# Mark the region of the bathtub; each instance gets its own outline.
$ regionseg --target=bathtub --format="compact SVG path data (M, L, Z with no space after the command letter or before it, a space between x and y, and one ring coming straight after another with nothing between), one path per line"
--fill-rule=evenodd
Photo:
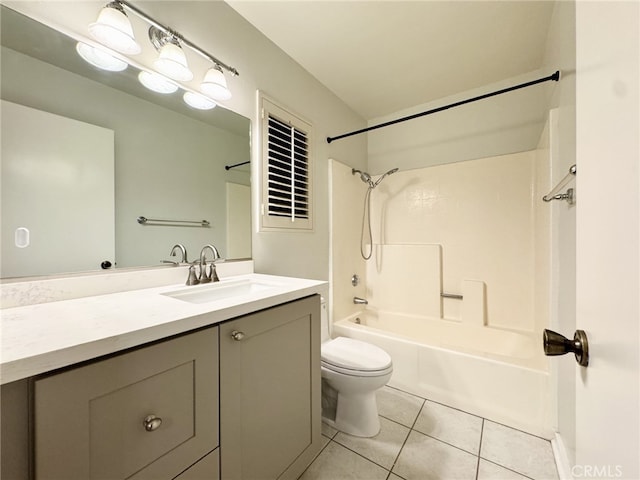
M345 336L375 344L387 351L392 357L394 369L389 385L419 396L549 439L553 436L551 424L549 375L539 336L490 327L470 325L441 319L364 310L333 324L333 336Z

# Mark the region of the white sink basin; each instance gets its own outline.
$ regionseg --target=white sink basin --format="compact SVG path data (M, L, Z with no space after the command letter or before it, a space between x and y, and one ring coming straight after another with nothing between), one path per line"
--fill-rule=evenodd
M279 287L279 284L264 282L252 279L243 279L234 281L210 283L203 285L183 288L175 291L162 293L162 295L168 296L186 302L200 304L242 296L248 296Z

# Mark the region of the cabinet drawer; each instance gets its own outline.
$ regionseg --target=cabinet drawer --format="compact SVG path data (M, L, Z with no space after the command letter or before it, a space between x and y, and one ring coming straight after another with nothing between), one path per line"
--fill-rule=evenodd
M218 341L217 327L183 336L35 381L35 473L38 480L51 478L78 479L118 479L173 478L216 447L218 443Z

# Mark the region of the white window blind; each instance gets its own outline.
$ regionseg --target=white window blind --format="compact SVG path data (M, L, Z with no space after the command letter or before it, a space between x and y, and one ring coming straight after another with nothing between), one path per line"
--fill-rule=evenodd
M263 187L262 226L268 228L281 228L312 229L311 181L310 156L309 150L311 126L307 123L263 98L262 121L263 151Z

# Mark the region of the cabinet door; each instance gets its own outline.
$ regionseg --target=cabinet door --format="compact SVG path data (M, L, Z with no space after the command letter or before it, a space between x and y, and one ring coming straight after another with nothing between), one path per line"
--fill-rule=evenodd
M35 479L95 480L100 479L171 479L218 446L218 346L217 327L179 337L41 379L35 381Z
M202 459L174 479L173 480L219 480L219 449L217 449L210 453Z
M316 295L233 320L220 326L221 454L221 477L225 479L256 479L297 478L320 450L320 298Z

